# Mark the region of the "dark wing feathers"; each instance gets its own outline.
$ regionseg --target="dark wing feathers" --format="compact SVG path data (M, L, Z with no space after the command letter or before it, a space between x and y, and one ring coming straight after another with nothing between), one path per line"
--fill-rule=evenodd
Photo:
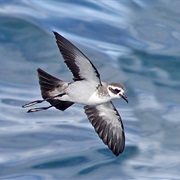
M67 101L63 101L52 99L48 99L50 100L47 100L51 105L55 107L55 108L60 110L63 111L70 107L70 106L74 104L73 102Z
M96 82L97 84L101 84L100 77L100 75L95 67L89 59L76 47L70 42L62 36L56 32L54 32L57 44L66 64L71 71L74 77L73 79L74 81L85 80Z
M99 136L102 140L116 156L123 152L125 145L125 140L124 129L121 118L118 112L115 108L111 101L107 103L95 106L86 106L84 107L86 115L88 116L89 120L93 126L96 132L97 132Z

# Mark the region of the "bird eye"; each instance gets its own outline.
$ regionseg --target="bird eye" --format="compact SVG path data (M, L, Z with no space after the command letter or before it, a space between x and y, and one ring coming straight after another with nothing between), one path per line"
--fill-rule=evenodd
M112 93L117 94L121 91L118 89L114 89L110 87L109 88L109 89Z

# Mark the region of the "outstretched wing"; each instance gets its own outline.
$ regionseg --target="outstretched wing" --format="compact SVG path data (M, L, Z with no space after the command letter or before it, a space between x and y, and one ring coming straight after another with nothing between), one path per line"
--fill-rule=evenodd
M95 106L86 106L84 107L85 111L86 114L94 128L97 133L102 140L116 156L123 152L125 145L125 137L124 130L121 118L118 112L115 108L111 101L107 103L102 104Z
M56 42L63 57L66 64L71 71L74 77L73 79L74 81L85 80L92 82L96 82L97 84L101 84L100 77L100 76L97 70L90 60L76 47L70 42L62 36L56 32L54 32L55 38L56 38Z

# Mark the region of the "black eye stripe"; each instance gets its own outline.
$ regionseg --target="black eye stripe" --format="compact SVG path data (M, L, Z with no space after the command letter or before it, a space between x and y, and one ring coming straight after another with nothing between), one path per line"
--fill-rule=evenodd
M115 94L117 94L121 91L118 89L114 89L110 87L109 86L109 90Z

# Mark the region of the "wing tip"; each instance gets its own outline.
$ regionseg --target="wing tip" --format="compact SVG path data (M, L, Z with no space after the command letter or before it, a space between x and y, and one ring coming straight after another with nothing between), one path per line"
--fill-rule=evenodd
M56 40L60 42L64 39L67 41L69 41L57 32L55 31L53 31L54 35L56 39Z
M120 147L115 147L112 149L110 149L116 157L117 156L118 156L123 153L125 146L123 145L118 146Z
M55 31L51 31L53 32L55 36L59 34Z

